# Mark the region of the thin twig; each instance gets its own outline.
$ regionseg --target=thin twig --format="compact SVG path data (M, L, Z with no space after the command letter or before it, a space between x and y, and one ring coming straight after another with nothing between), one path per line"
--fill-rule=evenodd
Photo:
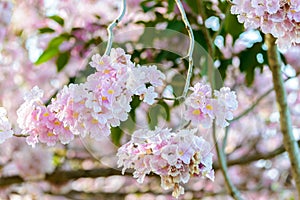
M106 49L104 54L107 55L109 55L111 50L114 36L113 34L113 30L122 19L124 17L126 10L126 0L122 0L122 4L121 11L118 17L109 25L107 29L108 33L108 39Z
M263 94L248 108L241 113L236 117L231 120L230 119L230 123L231 123L238 120L243 117L245 116L255 108L260 102L274 90L274 88L272 88L268 90Z
M283 145L272 151L267 153L263 153L257 152L254 154L245 156L241 156L241 157L236 159L228 160L227 165L229 166L238 165L242 165L249 164L249 163L257 161L262 159L265 160L271 159L285 152L286 152L284 147ZM214 165L214 169L219 169L219 165L215 164ZM300 141L298 141L298 145L300 145Z
M225 133L222 144L222 151L225 152L226 144L227 146L227 141L229 133L230 126L227 126L225 129Z
M26 134L27 135L22 134L13 134L14 137L28 137L30 135Z
M155 100L167 100L174 101L179 100L179 97L175 98L167 97L161 97L159 98L155 98Z
M241 200L242 199L241 195L239 191L233 184L230 178L229 177L228 171L225 154L219 146L218 141L217 143L216 129L216 125L217 124L213 123L213 138L215 145L216 151L218 156L218 160L220 167L222 173L224 177L225 183L227 190L232 197L237 200Z
M180 0L175 0L182 17L182 19L185 25L189 35L190 43L188 53L187 55L189 64L186 81L182 96L184 98L186 97L190 84L191 79L193 70L193 60L194 42L194 37L192 28L188 20L184 9L182 4Z
M271 88L264 93L254 102L253 103L251 106L242 112L237 116L228 122L231 122L229 123L236 121L245 116L251 111L266 97L274 90L274 87ZM300 75L299 74L298 72L295 76L288 77L288 78L283 81L286 82L291 79L296 77Z

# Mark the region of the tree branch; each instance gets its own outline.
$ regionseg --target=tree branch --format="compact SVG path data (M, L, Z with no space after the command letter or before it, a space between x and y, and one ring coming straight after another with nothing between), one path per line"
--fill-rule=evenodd
M121 21L125 14L126 10L126 0L122 0L122 4L121 11L118 17L109 25L107 29L108 33L108 39L106 49L104 54L107 55L109 55L111 50L114 36L113 33L113 28L117 26L117 24Z
M114 169L96 168L98 169L86 170L63 171L56 171L51 174L46 175L46 177L35 181L41 181L45 180L57 184L61 184L66 182L70 180L77 179L83 177L97 178L98 177L106 177L114 175L121 175L121 171ZM239 165L243 165L263 159L268 160L266 159L271 159L285 152L284 146L282 145L273 151L266 153L257 153L253 155L248 156L244 156L238 159L228 160L227 165L230 166ZM0 187L10 186L9 185L22 183L26 181L22 177L18 176L12 176L8 177L0 177ZM221 166L217 163L214 163L213 166L214 170L219 170ZM125 175L132 176L132 173L125 173ZM300 139L297 144L300 145Z
M42 178L33 181L47 181L54 184L62 184L74 179L85 177L95 178L100 177L107 177L113 175L121 175L121 171L116 169L108 168L97 168L99 169L86 170L78 169L80 170L68 171L55 171L51 174L46 174L46 176ZM28 181L21 178L23 177L17 176L12 176L10 177L4 177L0 178L0 187L10 186L9 185L22 183ZM130 174L128 173L124 173L128 175Z
M253 103L251 106L242 112L236 117L228 122L231 122L229 123L236 121L245 116L255 108L258 104L274 90L274 87L272 87L263 94L254 102ZM285 82L289 80L298 76L299 76L299 74L298 72L295 76L286 78L284 81Z
M266 37L266 41L268 48L267 52L269 64L272 73L274 89L276 94L276 98L280 115L280 125L281 131L283 135L283 143L285 148L288 153L291 164L291 168L293 177L295 181L298 194L298 200L300 197L300 163L299 148L297 142L294 137L293 132L291 117L288 106L287 101L287 94L284 84L281 71L281 64L279 54L276 47L275 42L276 39L270 34L266 34L265 39Z
M227 165L229 166L238 165L243 165L263 159L266 160L271 159L285 152L286 151L283 145L270 152L266 153L256 153L252 155L246 156L241 157L241 158L230 160L227 161ZM216 170L220 169L220 166L216 163L214 163L213 168ZM299 146L300 144L300 140L296 142L298 143Z

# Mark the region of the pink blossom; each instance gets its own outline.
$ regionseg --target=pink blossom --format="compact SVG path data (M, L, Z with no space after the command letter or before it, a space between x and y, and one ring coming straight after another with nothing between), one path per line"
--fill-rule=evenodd
M224 87L220 89L220 91L215 90L214 93L216 99L213 106L214 107L214 111L216 118L216 124L221 127L225 127L229 125L229 123L225 120L229 120L233 119L233 114L232 112L237 109L238 105L238 103L236 99L236 94L229 89L231 88L225 87Z
M185 103L187 107L185 113L185 118L191 121L194 126L199 124L204 128L210 128L214 119L216 119L216 124L221 127L225 127L230 124L225 120L231 120L233 117L233 111L237 109L238 103L236 97L235 92L230 91L230 88L226 87L221 88L220 91L214 90L214 97L211 96L211 89L209 85L204 82L198 83L190 89L194 92L186 99Z
M298 32L298 24L300 21L300 16L299 1L268 0L233 0L233 4L234 4L231 8L231 14L238 14L238 19L240 23L244 23L245 28L260 28L265 34L269 33L276 37L278 46L279 49L284 52L293 45L300 42Z
M0 144L2 143L13 136L13 132L12 129L11 124L8 119L6 115L7 115L7 113L5 109L6 108L0 107Z
M51 100L51 105L45 106L42 101L43 93L38 87L34 87L24 98L25 102L20 107L18 111L18 122L23 134L28 135L27 142L33 146L39 142L46 143L49 145L53 145L58 141L64 144L68 143L77 135L83 136L90 135L92 138L99 139L103 136L107 136L111 133L109 128L119 126L121 121L127 120L129 111L131 110L130 104L133 95L138 95L148 104L153 104L155 99L158 95L154 88L163 85L164 75L158 70L156 66L140 66L136 67L130 60L131 55L125 54L124 49L117 49L112 49L110 55L101 56L97 54L93 56L90 65L96 69L96 72L87 77L87 81L81 84L70 84L59 91L55 98Z
M127 168L133 168L134 170L133 176L136 178L139 183L143 182L145 176L151 172L156 174L161 177L161 185L163 189L173 189L172 195L177 198L179 195L184 193L184 190L180 183L187 183L191 176L201 176L210 178L212 180L214 179L214 175L212 167L212 155L210 152L210 145L201 137L196 136L197 129L190 130L184 129L177 132L173 132L169 129L162 129L157 127L154 131L144 129L138 130L133 133L132 140L120 147L117 154L118 158L118 166L123 167L122 172L123 174Z

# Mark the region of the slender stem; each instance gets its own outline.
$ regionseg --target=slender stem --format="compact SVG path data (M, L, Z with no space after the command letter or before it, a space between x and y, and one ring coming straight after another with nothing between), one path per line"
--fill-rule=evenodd
M230 120L230 123L236 121L245 116L255 108L258 104L274 90L274 87L271 88L264 93L254 102L253 103L251 106L242 112L236 117L234 119ZM289 80L298 76L299 76L299 73L297 73L296 76L289 77L283 81L285 82Z
M235 186L234 186L229 177L227 165L226 158L224 153L220 147L217 141L216 130L216 126L214 122L213 127L213 138L218 157L218 163L219 161L221 171L224 177L227 190L232 197L237 200L241 200L242 198L240 193Z
M283 145L270 152L265 153L257 152L250 154L249 152L249 156L247 153L247 156L243 156L239 158L231 160L228 160L227 164L228 166L239 165L243 165L248 164L252 162L254 162L262 159L265 160L271 159L285 152L287 152L286 151ZM214 165L214 169L216 170L220 168L219 165L215 164ZM296 142L298 143L299 146L300 144L300 140Z
M113 34L113 30L122 19L124 17L126 10L126 0L122 0L122 4L121 11L118 17L109 25L107 29L108 33L108 39L106 49L104 54L107 55L109 55L111 50L114 36Z
M187 77L185 85L182 96L183 97L185 98L187 94L189 88L193 70L193 59L194 43L194 37L192 28L188 20L184 9L182 4L180 0L175 0L182 17L182 19L185 25L189 35L190 43L188 53L187 55L189 64L187 75Z
M280 125L281 131L283 135L283 143L288 153L291 164L291 169L293 177L295 181L298 194L298 200L300 197L300 156L299 148L297 142L294 137L293 132L291 117L287 102L287 94L282 76L281 69L281 64L279 54L276 47L275 43L275 39L272 35L268 34L265 37L268 48L267 52L269 64L270 68L272 72L274 89L276 94L276 100L277 100L280 117Z
M30 135L17 134L13 134L14 137L28 137Z
M255 108L260 102L274 90L274 88L272 88L270 89L263 94L248 108L241 113L236 117L230 121L230 123L236 121L245 116Z
M167 100L174 101L179 100L179 98L175 98L165 97L161 97L159 98L155 98L155 100Z
M229 133L229 127L231 126L227 126L225 129L225 133L222 144L222 150L225 154L225 150L227 143L227 141Z

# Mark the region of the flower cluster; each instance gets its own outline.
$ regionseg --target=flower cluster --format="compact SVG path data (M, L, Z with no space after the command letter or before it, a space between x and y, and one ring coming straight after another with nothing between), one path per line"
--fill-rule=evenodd
M133 174L139 183L143 182L146 175L152 172L160 176L161 178L161 185L163 189L173 189L172 195L177 198L179 195L184 193L184 189L179 183L187 183L192 176L206 177L214 181L214 171L212 168L212 156L210 144L201 137L195 135L197 129L188 130L186 129L181 130L176 133L168 129L157 128L153 131L144 129L138 130L133 133L131 141L120 147L117 154L119 167L123 166L122 174L128 168L132 168L135 170Z
M69 142L73 139L73 135L70 131L68 127L64 127L62 123L55 115L55 113L50 111L49 107L45 106L42 101L43 91L36 86L24 97L25 102L21 105L17 112L18 117L17 121L19 125L22 130L22 134L29 135L26 139L27 143L33 146L40 141L40 142L45 143L49 145L54 145L58 140L65 144Z
M233 119L233 111L237 109L238 105L235 92L231 91L230 88L226 87L221 88L220 91L214 90L214 97L212 97L211 87L208 84L199 82L195 86L190 88L194 92L186 99L185 104L187 105L187 109L185 112L186 119L190 120L193 124L197 125L201 124L205 128L211 128L213 119L215 119L217 125L221 127L225 127L229 125L227 121Z
M49 145L53 145L58 141L64 144L69 143L75 135L85 136L89 134L96 139L104 135L106 136L110 134L110 128L119 126L121 121L125 121L128 117L128 113L131 109L130 104L133 95L139 95L140 99L149 104L153 104L155 99L159 95L154 91L155 87L162 86L165 76L158 70L156 66L136 66L130 60L130 55L125 54L124 49L112 49L110 55L101 56L97 54L93 56L90 65L96 69L96 72L87 77L87 82L80 84L71 84L63 88L52 101L50 105L46 106L42 103L43 92L36 87L25 97L25 101L18 110L18 123L24 134L28 134L27 142L32 145L39 142L46 143Z
M2 107L0 107L0 143L2 143L9 138L13 136L13 132L12 129L11 124L8 119L7 117L7 113L5 109Z
M300 2L296 0L233 0L232 3L234 4L231 9L231 14L237 14L239 22L244 24L245 28L260 28L263 33L271 33L274 37L278 38L277 43L280 50L284 51L288 49L292 44L296 43L300 43L300 31Z

